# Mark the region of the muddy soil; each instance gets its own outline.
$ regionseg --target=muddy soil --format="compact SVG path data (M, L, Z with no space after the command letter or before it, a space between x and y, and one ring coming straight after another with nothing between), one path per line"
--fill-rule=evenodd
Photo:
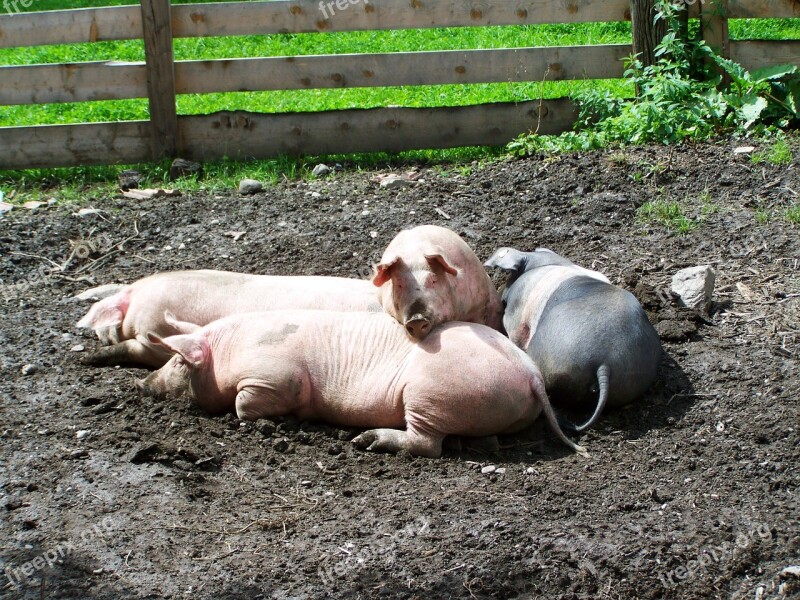
M0 338L0 554L2 598L647 598L798 598L800 578L785 568L800 564L800 514L798 507L800 352L800 231L780 216L800 194L800 160L784 166L752 163L747 154L735 154L736 140L718 143L510 160L483 166L420 168L421 180L409 188L381 191L368 172L345 169L322 181L287 182L248 198L231 191L138 201L115 197L86 198L80 205L12 211L0 218L0 273L3 293ZM591 453L590 460L569 453L543 425L502 442L501 452L490 455L454 442L440 460L365 453L348 443L357 431L288 419L242 424L232 415L210 417L188 403L138 398L131 381L147 371L135 368L89 368L79 361L97 342L73 326L89 307L70 298L93 284L132 281L159 270L209 268L273 274L322 274L363 277L397 230L426 222L452 227L485 259L499 245L550 247L637 293L662 337L665 353L658 381L640 403L608 414L579 440ZM717 269L716 300L708 316L678 308L667 290L675 270L706 263ZM657 200L682 202L690 232L636 215L639 206Z

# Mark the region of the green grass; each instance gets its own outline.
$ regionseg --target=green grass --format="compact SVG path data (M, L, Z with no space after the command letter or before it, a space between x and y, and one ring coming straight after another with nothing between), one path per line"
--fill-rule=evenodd
M793 159L793 153L787 141L783 139L778 139L766 148L750 155L750 160L752 164L757 165L766 162L772 165L779 166L789 165Z
M800 204L794 202L786 211L785 217L788 222L795 224L800 224Z
M222 160L203 163L204 173L202 178L188 177L172 182L168 178L169 161L139 165L0 171L0 189L7 194L13 192L13 197L5 200L18 205L30 200L47 200L54 197L60 204L91 201L95 197L108 197L116 193L118 173L126 168L134 168L145 177L140 187L159 187L214 192L235 190L240 180L246 177L274 184L284 180L311 179L311 171L316 164L323 162L329 165L342 164L349 172L364 169L401 169L407 166L441 166L441 173L446 176L458 173L467 176L473 169L472 163L491 161L506 156L502 148L476 147L464 147L447 150L416 150L396 154L374 153L318 156L298 158L284 157L268 160L246 161Z
M681 203L674 201L670 201L663 199L646 202L637 210L637 216L640 221L650 223L658 223L680 234L685 234L693 230L698 226L698 222L686 216Z

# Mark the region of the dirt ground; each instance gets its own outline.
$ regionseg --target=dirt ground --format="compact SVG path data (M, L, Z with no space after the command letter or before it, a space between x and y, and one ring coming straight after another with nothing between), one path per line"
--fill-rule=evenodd
M421 167L421 181L408 189L380 190L371 173L345 169L322 181L288 182L246 198L234 192L137 201L116 197L88 198L79 206L13 210L0 218L0 274L2 285L0 456L0 595L4 598L566 598L800 598L800 577L785 568L800 565L800 512L798 506L800 351L800 239L798 228L777 216L800 194L800 160L787 166L755 165L727 139L716 144L628 150L509 161L467 168ZM485 260L497 246L548 247L636 292L662 337L665 353L658 382L639 404L608 414L579 441L591 452L590 460L569 453L544 426L506 440L496 455L451 446L440 460L365 453L348 443L357 432L289 419L241 424L233 415L209 416L188 404L139 399L131 383L144 369L86 367L79 360L97 341L73 327L89 306L70 297L94 284L132 281L156 271L202 267L272 274L322 274L363 277L397 230L426 222L454 228ZM675 270L710 263L717 271L715 301L710 316L677 309L667 290ZM697 226L687 233L636 216L639 205L659 199L682 201ZM78 209L101 209L79 217Z

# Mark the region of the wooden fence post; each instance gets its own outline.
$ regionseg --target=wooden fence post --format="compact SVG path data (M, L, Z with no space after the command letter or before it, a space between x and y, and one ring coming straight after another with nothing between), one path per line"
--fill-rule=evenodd
M729 58L729 47L728 24L727 16L728 12L728 4L727 0L705 0L701 5L701 21L702 35L705 42L718 53L725 58Z
M147 70L147 80L150 116L152 159L174 158L177 148L177 121L171 10L170 0L141 0L143 33Z
M661 19L656 22L654 20L656 13L655 6L656 0L631 0L630 7L632 26L633 53L637 55L643 66L648 66L656 62L654 54L655 49L667 32L667 24L665 20Z

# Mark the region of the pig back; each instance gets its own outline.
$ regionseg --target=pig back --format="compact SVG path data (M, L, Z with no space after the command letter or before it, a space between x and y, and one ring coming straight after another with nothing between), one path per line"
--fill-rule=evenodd
M596 401L597 371L602 364L610 369L608 406L619 406L633 401L651 385L656 376L661 354L661 348L658 336L635 297L625 290L595 279L575 278L552 294L545 306L527 351L542 371L548 391L556 401L581 406Z

